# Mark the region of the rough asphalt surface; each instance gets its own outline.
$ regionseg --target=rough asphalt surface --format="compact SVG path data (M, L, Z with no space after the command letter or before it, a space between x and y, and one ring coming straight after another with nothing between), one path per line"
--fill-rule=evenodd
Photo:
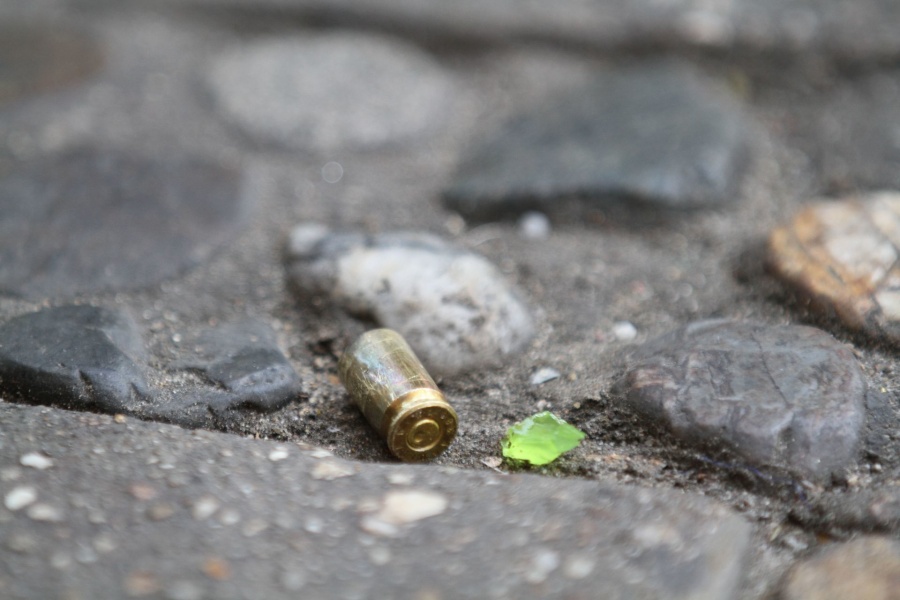
M876 212L859 228L833 223L818 237L796 216L804 206L827 202L843 215L867 192L900 187L900 10L894 0L686 2L563 0L559 2L398 0L12 0L0 8L0 598L629 598L839 598L849 581L857 599L896 598L900 507L900 361L888 328L859 328L838 300L862 301L867 314L895 314L897 234ZM459 436L446 453L429 465L398 465L346 395L336 376L339 355L362 331L384 325L403 328L459 414ZM588 434L581 446L547 466L533 469L503 462L499 442L510 424L548 409ZM787 226L805 253L781 270L771 232Z

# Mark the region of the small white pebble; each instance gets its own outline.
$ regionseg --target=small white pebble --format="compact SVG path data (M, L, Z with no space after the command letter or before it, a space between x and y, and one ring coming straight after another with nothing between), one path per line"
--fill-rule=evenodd
M627 321L622 321L614 324L612 331L617 340L622 341L633 341L637 336L637 329L633 324Z
M531 385L539 385L552 380L559 378L561 374L558 370L548 367L542 367L537 370L531 375L530 380Z
M27 486L20 486L13 489L5 495L4 503L7 509L12 511L16 511L26 507L33 503L37 500L37 492L33 487Z
M310 477L317 480L331 480L351 476L355 474L355 470L353 466L349 464L332 460L328 460L317 463L313 470Z
M212 516L218 509L220 505L217 499L210 496L206 496L197 500L194 504L192 510L192 515L195 520L204 520Z
M54 464L53 460L43 454L36 452L31 452L24 455L20 458L20 463L22 466L34 468L38 470L44 470L53 466Z
M274 450L269 453L268 457L270 461L277 462L288 458L289 454L287 450L283 448L279 448Z
M71 556L63 552L57 552L52 555L50 559L50 563L52 567L58 570L65 570L69 568L72 564L72 560Z
M63 515L61 510L51 505L44 503L33 504L28 510L27 514L32 520L47 522L63 522Z
M568 558L563 566L563 571L566 577L573 579L582 579L591 573L594 567L594 561L591 557L581 554L574 554Z
M363 530L372 535L388 537L395 537L400 533L399 526L411 523L438 515L444 512L449 504L449 500L445 496L432 491L420 490L398 490L386 493L381 502L380 510L376 513L364 516L361 520L360 525Z
M403 485L408 486L412 484L414 480L414 477L412 473L398 472L392 472L387 477L388 482L394 485Z
M219 516L219 521L222 525L229 526L237 524L241 521L241 516L239 512L233 509L224 509Z
M559 566L560 562L559 554L557 552L544 548L537 550L532 558L531 568L525 576L526 581L533 584L539 584L544 582L550 574Z
M551 225L550 221L546 215L540 212L530 211L521 216L518 223L520 235L525 239L534 240L546 239L550 235L551 229Z

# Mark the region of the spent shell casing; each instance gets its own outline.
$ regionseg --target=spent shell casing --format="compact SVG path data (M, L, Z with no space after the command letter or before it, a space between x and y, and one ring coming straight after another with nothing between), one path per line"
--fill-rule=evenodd
M456 413L401 335L391 329L377 329L366 332L343 353L338 366L340 380L369 422L387 442L390 451L401 460L412 462L430 460L441 454L451 443L457 432L458 421Z

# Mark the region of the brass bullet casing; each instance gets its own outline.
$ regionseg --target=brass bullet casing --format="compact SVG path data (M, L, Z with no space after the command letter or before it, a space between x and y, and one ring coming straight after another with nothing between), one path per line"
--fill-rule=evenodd
M457 415L402 336L390 329L375 329L362 334L343 354L338 365L340 379L369 422L387 442L390 451L401 460L409 462L430 460L441 454L450 444L456 435L458 423Z

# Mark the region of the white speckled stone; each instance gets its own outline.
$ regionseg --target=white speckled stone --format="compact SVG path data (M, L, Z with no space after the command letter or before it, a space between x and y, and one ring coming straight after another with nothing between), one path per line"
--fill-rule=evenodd
M298 226L292 234L287 257L289 276L299 293L327 295L353 314L372 318L381 325L394 329L403 335L429 370L438 375L451 375L468 370L499 365L511 355L521 351L534 335L535 325L530 311L496 268L483 257L455 246L433 235L398 232L369 236L359 233L331 233L319 224Z

